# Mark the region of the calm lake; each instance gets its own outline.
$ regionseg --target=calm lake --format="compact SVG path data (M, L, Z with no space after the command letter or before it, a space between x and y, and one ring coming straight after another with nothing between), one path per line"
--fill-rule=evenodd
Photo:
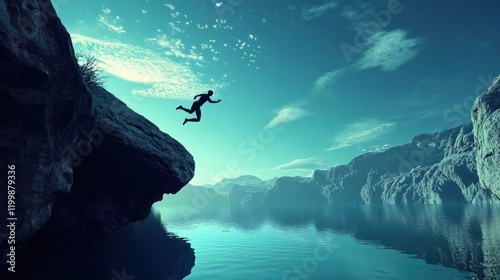
M411 206L393 205L355 205L339 207L321 207L301 208L287 207L264 209L246 207L202 209L194 212L176 208L156 208L162 214L162 221L166 229L191 243L196 255L195 266L186 280L204 279L281 279L286 280L321 279L500 279L500 206L448 205L415 205Z

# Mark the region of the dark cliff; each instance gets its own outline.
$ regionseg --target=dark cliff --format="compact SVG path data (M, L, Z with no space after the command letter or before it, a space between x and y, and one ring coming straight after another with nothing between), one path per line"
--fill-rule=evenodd
M2 181L7 173L7 166L15 166L15 187L16 247L21 248L24 260L30 256L30 239L43 240L38 231L53 234L68 233L87 236L91 232L109 233L131 222L146 219L150 213L152 204L160 200L165 193L177 193L194 175L194 160L190 153L179 143L142 116L129 109L126 105L102 88L85 84L73 50L71 39L48 0L26 0L12 1L0 0L0 135L0 161ZM2 228L0 236L0 247L3 260L7 246L6 228ZM1 192L1 208L7 210L6 192ZM6 220L7 211L1 211L0 218Z

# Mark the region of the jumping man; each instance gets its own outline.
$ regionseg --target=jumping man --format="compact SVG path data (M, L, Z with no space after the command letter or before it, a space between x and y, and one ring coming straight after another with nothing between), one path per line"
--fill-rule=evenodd
M210 103L218 103L222 100L214 101L209 98L213 95L213 90L209 90L207 94L200 94L195 96L194 99L198 98L196 97L201 97L196 101L192 103L191 109L187 109L185 108L181 105L176 108L176 110L182 109L183 110L190 114L191 114L196 111L196 114L197 118L188 119L186 118L183 123L183 126L187 122L199 122L201 118L201 111L200 107L207 101Z

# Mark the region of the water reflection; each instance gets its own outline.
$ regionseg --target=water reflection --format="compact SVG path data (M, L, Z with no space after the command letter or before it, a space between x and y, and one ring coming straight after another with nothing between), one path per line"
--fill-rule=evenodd
M212 222L222 223L248 230L259 229L264 223L271 223L275 226L288 228L313 224L318 230L330 231L352 235L357 239L374 244L379 244L422 259L431 264L439 264L475 274L481 279L498 279L500 275L500 207L488 205L479 206L473 205L353 205L351 206L301 207L275 207L271 208L253 207L212 208L201 211L195 215L181 215L177 209L168 209L162 217L165 224Z
M180 279L189 274L194 264L194 251L186 241L165 231L157 216L151 215L147 219L134 223L130 223L111 233L68 230L58 228L50 224L46 224L26 245L21 247L16 255L16 279L49 279L54 280L125 279L146 279L151 280ZM9 273L3 268L0 279L12 279L12 275L3 275Z

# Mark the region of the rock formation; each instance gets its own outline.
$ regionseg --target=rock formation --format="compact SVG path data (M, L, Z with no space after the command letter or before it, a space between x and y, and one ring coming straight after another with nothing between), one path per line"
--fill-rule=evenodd
M82 234L94 232L110 232L131 222L145 219L150 214L152 203L161 200L164 193L177 193L194 175L194 159L183 146L146 119L131 110L103 88L87 85L84 81L73 50L71 39L48 0L26 0L12 1L0 0L0 112L0 154L1 178L4 183L8 166L15 166L15 187L16 247L20 248L43 227L45 232ZM7 246L6 229L2 228L0 234L0 250L4 261ZM7 209L5 196L6 192L1 192L2 209ZM7 211L1 211L0 218L6 220ZM28 249L23 249L26 258L30 253Z
M412 203L431 204L454 203L499 203L500 200L487 189L481 187L476 166L476 148L474 141L473 127L471 123L436 133L418 135L410 143L391 148L383 152L364 154L352 160L349 164L334 167L326 171L316 171L313 177L308 179L304 178L289 179L297 182L301 181L304 187L315 193L320 193L325 197L328 204L359 203L372 203L407 204ZM285 194L287 189L295 189L287 186L279 186ZM323 202L316 197L311 203L316 204ZM275 203L281 203L283 197L275 197ZM294 200L300 199L297 195ZM270 192L277 187L275 185Z
M480 180L480 184L485 188L489 189L500 199L500 174L499 170L500 164L500 76L498 76L488 90L477 98L473 106L472 113L472 120L474 127L474 133L477 149L476 159L477 165L477 170Z
M224 195L228 195L231 190L233 186L238 185L245 186L246 189L250 190L259 191L263 191L269 188L273 183L269 181L264 181L257 177L252 175L244 175L234 178L225 178L218 182L212 185L205 185L205 187L211 188Z
M92 117L92 97L82 80L78 65L75 59L70 38L54 11L49 1L4 1L0 2L0 78L0 131L2 138L0 145L0 165L4 168L8 165L15 165L17 235L16 240L21 244L34 234L50 217L53 204L61 195L68 194L73 182L73 170L63 153L66 147L76 146L79 134L87 127L93 125L95 121ZM0 217L5 218L5 211L1 211ZM6 192L1 192L2 198Z
M73 223L80 228L83 224L108 230L113 230L129 222L147 218L153 203L162 199L164 193L176 193L192 178L194 170L194 162L192 157L183 146L166 134L162 132L148 120L125 107L127 106L101 87L92 90L97 127L105 127L105 131L101 134L96 133L92 141L92 151L87 157L79 154L79 145L75 147L73 156L77 156L76 160L72 157L72 165L79 164L74 167L74 182L70 195L59 200L54 208L55 217L64 221L60 223L69 226ZM98 131L96 127L89 131Z
M474 140L473 125L469 123L458 127L435 133L416 136L410 143L394 147L379 153L368 153L355 158L349 164L333 167L328 170L316 170L311 178L295 177L284 177L268 182L273 184L268 188L257 190L251 185L239 184L231 187L228 198L231 205L241 204L290 205L355 204L375 204L379 203L398 204L409 204L413 203L426 204L461 203L500 203L499 199L488 189L481 187L476 166L476 146Z

